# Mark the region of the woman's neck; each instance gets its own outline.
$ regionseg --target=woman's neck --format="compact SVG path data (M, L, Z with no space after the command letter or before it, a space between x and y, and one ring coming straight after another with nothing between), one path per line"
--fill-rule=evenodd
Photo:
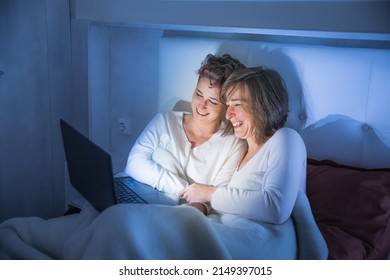
M208 124L202 123L198 121L194 118L192 114L188 114L183 116L183 127L188 140L191 144L193 148L202 144L212 137L220 128L221 127L221 123L212 123Z
M260 149L264 144L265 142L259 144L257 143L252 139L247 139L247 151L239 165L237 169L238 170L242 169L245 165L245 164L249 162L253 157Z

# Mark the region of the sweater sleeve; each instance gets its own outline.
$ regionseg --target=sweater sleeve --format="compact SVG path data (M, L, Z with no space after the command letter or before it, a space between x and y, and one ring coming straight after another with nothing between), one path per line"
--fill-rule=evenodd
M184 179L178 173L169 171L169 170L161 166L153 160L153 152L158 149L161 141L164 141L163 137L168 137L172 134L169 130L171 124L168 122L173 119L165 118L163 114L158 114L148 125L137 139L130 152L127 161L125 172L130 176L139 181L147 184L159 190L172 194L177 194L180 190L188 185L188 182Z
M290 129L283 129L283 133L277 133L269 144L266 151L262 151L262 157L259 161L263 162L262 166L238 175L246 177L239 180L232 180L228 187L224 188L218 188L213 195L211 202L211 206L219 212L235 214L258 221L279 224L284 222L291 214L296 198L299 189L305 189L306 168L306 148L299 134ZM257 176L254 174L262 174L261 179ZM236 184L245 184L244 186Z
M220 166L222 167L216 171L217 173L213 180L211 184L217 187L225 187L230 183L231 178L240 162L241 161L246 150L246 142L232 135L230 140L226 139L231 136L225 136L225 143L224 150L219 154L219 158L225 160Z

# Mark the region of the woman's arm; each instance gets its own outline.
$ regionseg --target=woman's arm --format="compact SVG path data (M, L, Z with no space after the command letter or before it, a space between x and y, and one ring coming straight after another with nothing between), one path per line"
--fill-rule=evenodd
M153 154L156 150L161 153L161 147L159 146L161 141L171 141L168 139L161 139L164 138L171 137L170 125L166 123L171 121L162 114L158 114L148 125L136 141L129 154L125 170L128 175L139 181L147 184L162 191L172 194L176 194L188 184L188 182L180 176L183 172L173 172L163 167L153 159ZM177 160L172 154L172 161ZM170 151L166 151L166 155L170 153ZM176 167L181 164L175 163ZM167 158L164 160L171 160Z
M232 181L228 187L216 189L211 199L211 206L219 212L236 214L253 220L279 224L285 221L291 214L296 199L297 193L300 188L304 189L306 174L306 149L300 136L292 132L286 132L279 135L268 148L269 150L265 153L267 164L266 170L255 170L246 178L239 178L240 180ZM252 175L257 173L262 173L261 180L255 180L256 176ZM234 184L245 182L245 186Z
M184 189L178 194L183 198L190 203L198 202L207 203L208 210L210 210L209 204L212 194L216 188L222 187L226 187L230 181L231 178L241 160L246 149L246 145L245 141L239 139L231 135L232 136L221 137L221 140L217 143L213 143L213 149L218 151L215 158L210 163L209 169L214 169L214 175L209 185L197 182L195 182Z
M219 164L220 168L215 171L216 174L210 184L217 187L226 187L229 183L233 174L236 170L244 155L247 149L246 142L243 140L238 138L233 135L228 136L224 136L222 141L220 145L223 145L223 150L222 148L217 160L223 160L222 164Z

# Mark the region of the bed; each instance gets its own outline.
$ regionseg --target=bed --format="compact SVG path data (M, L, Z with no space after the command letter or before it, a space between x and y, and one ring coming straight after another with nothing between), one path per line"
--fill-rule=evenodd
M187 76L181 84L173 81L185 64L195 70L205 53L229 53L237 57L248 66L263 65L273 68L281 73L286 82L290 97L290 109L287 125L298 131L304 139L308 151L307 180L307 194L314 217L328 248L328 259L390 259L390 113L389 109L390 91L388 84L390 73L390 49L355 48L297 44L284 44L265 42L221 40L194 38L166 37L161 40L160 51L160 89L159 109L164 110L181 99L190 100L190 95L177 95L178 92L191 93L190 89L196 81Z
M390 259L390 169L365 169L339 164L333 161L327 160L318 161L313 159L308 159L307 193L316 222L327 244L329 252L328 259L346 259L353 260L372 259Z
M48 222L38 218L15 219L0 227L0 258L14 258L43 259L48 258L93 259L103 255L107 258L118 259L138 258L167 259L240 259L259 258L268 259L289 258L288 254L275 255L277 248L288 252L289 248L277 243L273 233L288 234L294 232L291 236L296 239L296 248L291 248L292 258L303 259L390 259L390 115L388 110L390 66L390 50L331 47L326 46L283 44L253 41L239 41L181 37L163 37L160 41L158 111L175 110L186 110L196 81L195 71L207 53L230 53L248 66L263 65L273 68L281 73L286 82L290 97L290 110L287 125L300 133L306 144L308 154L306 195L300 195L293 212L291 224L282 229L264 226L258 227L233 217L226 217L227 222L242 227L240 232L225 231L225 225L211 226L201 214L185 206L180 206L180 213L149 208L143 211L144 215L156 222L153 231L143 226L137 234L128 230L129 221L140 222L133 211L133 206L116 208L101 215L86 204L80 215L70 215ZM144 240L135 241L139 237L154 239L153 232L158 232L164 254L153 254L154 243L136 249L138 255L128 254L129 250L121 249L119 240L125 240L128 248L134 248ZM120 236L111 240L107 238L114 234L107 223L120 232ZM182 223L164 222L160 220L173 221L170 217L179 217ZM196 233L192 238L185 238L189 232ZM181 69L192 69L186 76ZM250 231L255 238L249 241ZM186 225L187 220L196 221ZM172 228L176 229L172 235Z

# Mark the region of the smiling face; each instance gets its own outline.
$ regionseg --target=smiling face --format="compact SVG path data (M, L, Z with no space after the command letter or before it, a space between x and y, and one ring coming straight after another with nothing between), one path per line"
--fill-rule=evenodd
M201 77L198 82L194 93L192 97L192 109L194 117L198 120L205 121L211 123L215 122L219 124L225 111L224 110L224 106L221 102L220 97L220 87L211 85L210 80L204 77Z
M252 119L252 115L245 109L248 107L248 94L245 87L235 87L229 95L226 103L227 107L226 114L226 118L232 123L234 131L235 136L243 139L248 140L253 139L253 135L254 127Z

